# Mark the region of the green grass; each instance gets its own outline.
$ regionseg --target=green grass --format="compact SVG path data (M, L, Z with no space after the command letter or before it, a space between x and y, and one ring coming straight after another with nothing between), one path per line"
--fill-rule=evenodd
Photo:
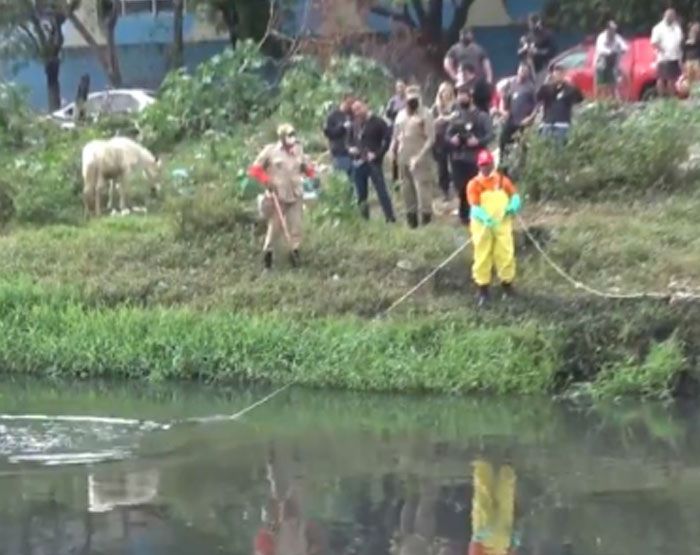
M469 252L458 258L386 319L373 320L465 240L465 231L446 222L415 232L377 222L365 224L353 220L334 223L308 217L303 268L292 270L281 251L275 271L263 277L260 266L260 229L233 225L230 231L182 238L168 214L101 219L82 226L17 227L0 237L0 255L5 262L0 297L0 365L5 371L56 376L223 381L246 380L372 391L543 393L575 391L579 383L591 382L591 394L600 397L627 395L663 397L676 392L700 361L700 312L694 304L671 306L663 302L615 302L591 298L563 281L522 238L519 253L519 297L512 305L497 301L484 313L474 307L469 276ZM699 203L697 196L687 195L652 204L635 203L622 212L613 204L529 207L526 217L550 254L577 278L601 289L667 290L671 274L688 289L700 284L700 256L692 216Z
M369 322L352 318L295 319L274 315L256 316L218 311L205 313L181 309L120 307L112 309L88 306L80 301L78 292L51 293L30 285L11 283L0 286L0 365L5 371L81 377L118 377L154 380L173 379L199 379L207 381L256 381L372 391L425 391L456 392L479 391L532 393L546 391L553 382L556 351L545 330L533 325L484 327L448 319L429 318L416 322Z

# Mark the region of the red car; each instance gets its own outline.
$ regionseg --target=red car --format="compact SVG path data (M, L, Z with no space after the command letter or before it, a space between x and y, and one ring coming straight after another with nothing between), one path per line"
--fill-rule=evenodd
M621 58L619 66L621 77L618 87L619 99L630 102L647 100L656 95L656 53L648 37L638 37L628 41L629 51ZM563 65L568 79L581 90L585 97L593 99L595 88L595 42L593 39L564 52L555 58L554 62Z
M629 49L620 61L620 68L621 78L618 86L619 98L628 102L644 101L653 98L656 94L656 53L648 37L639 37L628 40ZM595 94L595 40L592 39L565 51L554 58L551 64L558 63L564 68L568 80L579 88L586 98L593 98ZM494 106L498 106L500 102L497 92L494 99ZM537 75L537 82L541 83L545 76Z

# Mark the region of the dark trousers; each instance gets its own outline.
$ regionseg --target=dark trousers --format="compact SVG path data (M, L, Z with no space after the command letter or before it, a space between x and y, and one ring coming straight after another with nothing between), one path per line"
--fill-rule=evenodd
M453 159L451 163L454 188L459 197L459 217L462 223L466 224L469 223L470 209L467 198L467 188L468 182L478 174L478 167L475 161L471 161L457 160Z
M440 149L436 149L432 152L435 159L438 171L438 184L446 199L449 195L451 182L451 176L449 158L449 154L445 151Z
M516 133L522 130L522 126L518 125L508 119L504 124L501 133L499 141L500 155L501 160L505 160L508 149L514 142Z
M353 173L358 202L362 215L365 219L369 219L369 211L368 198L369 190L368 185L371 180L378 197L381 206L387 221L391 222L395 221L395 217L391 199L388 192L382 166L380 162L369 163L369 162L355 167Z

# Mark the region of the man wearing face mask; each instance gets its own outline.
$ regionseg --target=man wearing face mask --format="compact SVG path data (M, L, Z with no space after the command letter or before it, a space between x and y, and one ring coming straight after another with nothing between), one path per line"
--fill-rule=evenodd
M354 132L351 139L351 146L349 150L355 167L353 173L359 207L362 217L368 220L370 216L370 208L368 202L368 187L370 180L375 189L386 220L389 224L395 222L395 218L391 198L388 192L383 171L383 161L392 140L390 128L383 118L371 113L365 103L360 101L354 101L352 108L355 121Z
M471 91L467 86L463 86L458 89L457 103L458 109L446 131L446 143L450 151L450 158L455 189L460 200L459 214L460 220L466 226L470 220L470 211L466 193L466 188L469 181L478 174L477 157L481 150L488 147L489 143L495 138L491 119L488 114L480 110L473 105Z
M290 124L283 124L278 127L277 133L279 141L265 146L250 168L248 174L267 190L261 206L261 211L268 221L267 232L263 248L265 269L271 269L273 258L273 245L287 225L291 264L295 267L299 265L300 260L299 249L302 241L303 183L306 178L315 178L315 171L305 155L301 146L298 142L295 130ZM278 214L276 203L280 209Z
M328 140L335 170L345 172L350 178L352 166L350 157L348 151L348 143L352 129L352 105L355 100L352 95L348 93L343 98L338 108L332 111L327 118L323 131Z
M395 125L391 151L396 153L402 180L402 188L409 227L418 228L420 213L423 225L429 224L432 219L432 195L431 182L433 174L432 167L433 162L431 154L435 139L434 121L430 110L422 105L420 89L416 85L407 88L407 107L398 114Z
M446 54L444 61L444 69L453 81L458 82L460 75L460 68L467 66L473 67L477 79L482 77L489 84L493 84L493 72L491 63L485 50L479 44L475 42L472 29L464 28L460 34L460 41L451 47Z

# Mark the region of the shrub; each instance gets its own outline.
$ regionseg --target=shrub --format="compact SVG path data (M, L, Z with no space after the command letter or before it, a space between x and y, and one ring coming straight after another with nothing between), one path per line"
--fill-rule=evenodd
M652 345L646 357L642 361L629 360L622 364L608 368L599 375L593 385L593 393L599 397L631 396L644 397L670 398L673 391L674 382L686 369L686 360L684 355L682 343L673 335L666 341Z
M268 61L251 41L240 42L235 50L229 49L198 66L197 70L191 75L182 70L171 73L167 76L161 90L160 100L142 113L139 124L144 141L153 147L167 148L185 135L196 135L208 130L229 131L238 124L254 121L269 114L271 99L270 87L263 75Z
M12 84L0 82L0 147L5 148L19 148L25 146L29 138L31 121L32 116L22 91L17 87Z
M327 69L323 71L314 59L302 57L297 60L292 68L285 73L280 86L279 97L278 119L289 121L302 128L307 129L320 126L333 105L337 104L343 93L351 91L377 109L386 101L391 77L386 68L371 60L355 56L333 58Z
M608 105L595 105L582 112L574 124L569 143L564 147L559 147L546 140L531 135L526 168L523 177L523 183L527 191L536 199L595 199L607 197L629 197L660 190L669 191L680 189L688 183L686 177L677 167L688 158L688 149L700 138L698 131L700 117L696 111L674 102L654 102L639 108L629 108L615 113Z
M78 131L70 132L55 130L52 135L48 128L46 140L36 146L15 156L13 160L6 163L5 174L8 181L13 184L13 201L16 212L16 218L20 221L32 223L75 223L81 220L82 206L79 194L82 189L80 173L80 157L82 145L91 137Z

